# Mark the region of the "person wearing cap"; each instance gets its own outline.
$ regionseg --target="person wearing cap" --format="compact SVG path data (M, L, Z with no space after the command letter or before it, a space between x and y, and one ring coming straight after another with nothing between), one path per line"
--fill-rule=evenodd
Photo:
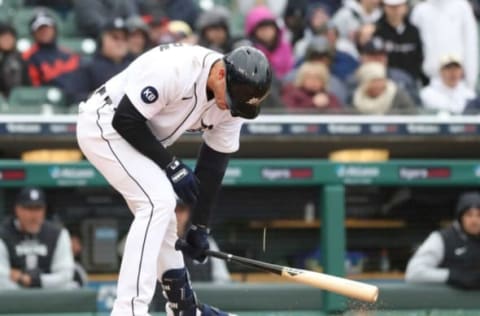
M28 187L21 190L17 195L14 208L14 216L7 217L0 227L0 289L37 288L70 288L75 287L73 280L74 270L74 263L70 238L67 230L45 219L46 211L46 203L45 194L40 188Z
M419 32L417 28L408 19L409 7L407 0L383 0L383 16L376 24L376 29L373 35L373 40L377 41L382 41L388 57L388 67L392 67L403 70L416 80L421 80L421 67L423 60L423 50Z
M196 21L201 11L200 7L197 1L191 0L138 0L137 3L140 15L148 20L152 20L159 16L163 16L167 17L171 20L180 20L185 22L193 29L194 29Z
M150 33L150 29L147 23L143 21L141 17L135 16L130 18L126 21L126 25L128 30L128 49L131 60L137 57L146 51L151 48Z
M425 0L413 7L410 20L419 30L423 46L424 57L422 67L423 73L431 80L440 76L438 64L439 65L442 57L448 54L455 54L461 59L465 73L465 80L469 88L476 89L479 70L478 61L479 52L478 45L478 26L474 16L472 7L467 0Z
M11 91L15 86L28 85L30 83L27 70L27 66L21 55L16 48L17 37L15 29L11 25L1 22L0 23L0 95L7 99Z
M346 38L355 43L355 35L361 26L367 24L374 24L381 17L380 0L345 0L343 5L332 18L332 20L339 33L340 37Z
M239 149L241 128L246 119L254 119L259 115L263 100L268 96L272 80L272 70L265 55L254 47L240 47L225 55L203 47L173 43L156 46L138 57L123 71L113 77L100 87L84 102L80 103L76 135L79 146L85 156L123 197L134 216L126 241L117 286L117 296L113 305L112 316L147 316L157 280L161 282L167 301L166 310L168 316L198 316L229 315L198 302L191 286L183 258L184 254L199 262L204 262L209 244L210 220L228 163L230 155ZM175 154L175 150L168 148L186 132L201 133L203 141L199 150L194 171ZM178 240L174 210L177 197L192 207L192 221L182 241Z
M31 33L34 43L28 50L24 51L22 56L27 64L30 81L33 86L54 86L60 88L66 95L68 99L76 92L75 80L75 74L81 64L80 56L68 50L61 47L57 44L57 23L54 17L44 7L35 11L29 23Z
M133 16L138 16L138 10L136 1L126 0L74 0L74 15L78 29L84 36L92 38L97 38L100 33L104 30L106 25L117 18L120 18L125 20Z
M456 54L447 54L441 59L439 67L440 71L440 77L432 79L429 85L423 88L420 92L422 103L425 109L432 110L438 112L445 112L453 114L459 114L463 113L469 101L475 98L476 95L474 90L469 87L464 79L464 68L461 60Z
M458 200L455 210L455 216L453 222L446 227L432 232L428 237L418 248L410 260L407 265L405 276L406 281L410 283L429 283L446 284L458 288L467 290L480 289L480 193L476 191L462 193Z
M212 49L221 53L227 53L232 50L233 44L231 37L229 23L230 17L230 13L226 7L219 6L207 11L203 12L199 17L197 21L197 26L196 28L199 35L198 44L205 47Z
M97 49L92 59L83 65L77 74L76 78L76 88L75 101L80 101L106 81L126 68L131 61L128 51L128 45L127 41L128 31L124 20L120 18L116 18L105 25L98 39Z
M334 73L330 72L338 52L335 49L330 43L328 39L324 36L314 36L311 40L307 47L305 55L303 59L299 60L300 65L295 68L284 78L283 83L287 86L295 81L297 77L298 70L306 61L315 64L320 63L326 66L329 73L329 82L325 89L338 100L340 104L346 104L348 96L349 95L345 84Z
M378 62L368 62L359 67L356 74L358 82L358 86L354 92L352 102L353 106L359 113L366 114L412 114L416 112L414 103L406 92L394 82L388 79L385 65Z
M418 105L421 103L417 83L414 78L410 76L407 72L397 68L388 66L388 55L382 40L377 39L373 39L360 47L360 66L370 62L375 62L383 64L387 70L387 78L394 82L399 87L408 94L411 100ZM358 79L354 74L347 79L347 85L350 91L354 91L358 84Z

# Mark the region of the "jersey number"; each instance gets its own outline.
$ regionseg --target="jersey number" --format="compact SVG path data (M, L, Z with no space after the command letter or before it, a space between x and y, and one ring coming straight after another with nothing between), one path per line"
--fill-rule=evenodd
M167 50L172 47L179 47L183 46L183 43L176 42L178 43L172 43L159 45L159 48L161 52Z

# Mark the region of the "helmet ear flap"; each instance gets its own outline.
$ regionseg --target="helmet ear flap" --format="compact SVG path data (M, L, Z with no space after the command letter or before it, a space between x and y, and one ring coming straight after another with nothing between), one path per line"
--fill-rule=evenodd
M227 98L232 116L237 116L249 119L255 118L260 112L260 104L266 97L269 93L272 79L272 74L269 62L263 53L254 47L244 46L236 49L224 57L226 73L226 80Z

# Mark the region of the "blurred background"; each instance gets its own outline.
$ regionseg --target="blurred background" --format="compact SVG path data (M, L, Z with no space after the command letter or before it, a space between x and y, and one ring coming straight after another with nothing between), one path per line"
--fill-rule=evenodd
M126 235L132 216L124 201L82 156L75 141L77 105L108 79L123 70L139 55L155 46L178 42L201 45L225 54L238 46L251 45L265 52L275 74L271 93L264 103L261 117L243 125L241 147L230 163L212 223L212 240L220 250L278 264L330 273L380 285L380 302L372 307L336 295L290 283L269 274L213 260L203 267L187 261L200 299L241 315L480 315L480 157L479 36L480 1L474 0L119 0L0 0L0 218L3 222L0 238L0 313L7 315L108 315L115 295L115 283ZM43 255L35 234L7 230L46 222L56 226L66 245L51 245L56 251L48 270L40 270ZM201 136L191 132L172 146L172 151L193 166ZM11 252L19 244L32 268L25 273L10 268ZM62 274L59 263L68 261L75 263L75 278L55 277L46 282L43 274ZM180 203L176 210L180 225L188 223L189 209ZM159 292L152 303L152 313L162 313L164 301Z

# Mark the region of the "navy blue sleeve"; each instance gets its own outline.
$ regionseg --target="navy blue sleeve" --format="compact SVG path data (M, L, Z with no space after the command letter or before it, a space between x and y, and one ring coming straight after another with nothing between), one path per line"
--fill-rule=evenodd
M216 202L221 186L222 181L228 164L230 155L228 154L218 152L203 143L200 149L195 170L195 174L199 180L200 184L200 192L198 201L193 210L192 219L192 224L205 226L209 226L211 212Z

